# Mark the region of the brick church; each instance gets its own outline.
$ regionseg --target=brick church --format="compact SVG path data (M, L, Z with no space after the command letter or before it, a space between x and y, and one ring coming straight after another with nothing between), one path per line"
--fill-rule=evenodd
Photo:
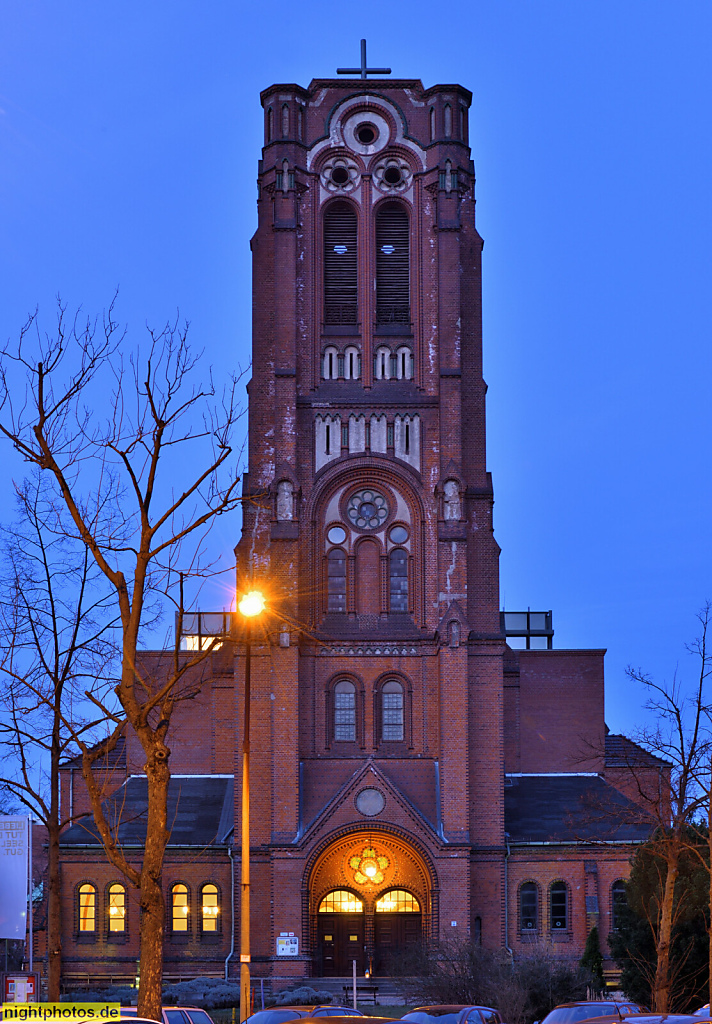
M249 387L249 466L242 536L237 546L238 586L261 586L269 604L251 643L252 729L251 827L253 979L349 975L354 958L360 972L387 973L391 954L414 940L466 939L523 956L537 944L576 960L594 923L604 939L612 929L631 855L647 834L626 769L633 758L656 780L665 766L604 726L603 650L555 650L551 612L500 612L492 479L486 463L481 317L481 238L476 229L474 168L469 142L470 93L464 87L390 79L381 73L271 86L262 93L264 145L258 167L258 228L252 240L254 291L253 368ZM239 974L239 877L240 763L245 646L235 634L215 651L200 699L177 710L172 734L171 841L165 868L167 977ZM62 837L65 982L134 978L138 947L138 909L134 894L103 857L90 822L79 822ZM130 737L112 754L111 777L122 812L120 837L126 851L141 848L145 791L139 746ZM193 649L236 626L229 616L195 613L182 623L183 645ZM79 772L69 763L63 770L63 799L77 810L86 806Z

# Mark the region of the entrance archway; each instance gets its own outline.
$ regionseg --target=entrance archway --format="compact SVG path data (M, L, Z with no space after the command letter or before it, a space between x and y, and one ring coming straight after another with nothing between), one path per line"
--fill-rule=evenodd
M428 935L430 930L432 878L424 858L412 843L380 830L376 833L356 832L338 839L325 849L314 865L309 882L309 896L314 974L318 975L350 977L355 959L358 973L388 974L395 955Z

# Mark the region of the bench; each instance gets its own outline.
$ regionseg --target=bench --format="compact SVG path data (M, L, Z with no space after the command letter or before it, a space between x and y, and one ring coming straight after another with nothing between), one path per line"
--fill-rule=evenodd
M357 982L357 1001L365 1002L364 996L369 997L372 1001L373 1005L378 1005L378 986L365 984ZM350 1005L353 998L353 984L343 985L344 1001Z

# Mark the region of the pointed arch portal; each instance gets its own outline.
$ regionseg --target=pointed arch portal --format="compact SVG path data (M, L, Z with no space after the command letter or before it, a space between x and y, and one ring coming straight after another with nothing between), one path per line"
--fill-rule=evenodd
M355 959L359 973L389 974L389 958L429 933L433 885L430 870L413 844L384 830L354 832L337 840L323 851L313 868L309 882L310 917L315 973L327 976L349 976Z

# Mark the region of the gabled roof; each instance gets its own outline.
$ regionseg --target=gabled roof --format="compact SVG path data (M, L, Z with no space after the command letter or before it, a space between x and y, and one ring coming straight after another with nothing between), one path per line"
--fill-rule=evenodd
M651 753L624 735L607 733L605 737L605 763L607 768L649 767L657 769L670 767L670 762Z
M582 774L552 775L508 776L505 781L505 828L512 843L644 842L655 826L639 807L599 776Z
M168 802L168 825L170 832L169 846L198 846L202 848L225 843L233 824L233 778L225 776L173 776L169 781ZM147 795L147 780L145 776L132 776L108 799L102 803L112 830L118 823L118 841L121 846L144 846L146 837ZM100 840L92 816L86 816L62 833L60 841L62 847L100 846Z
M94 763L94 768L99 771L115 768L126 768L126 739L122 732L113 749L108 754L101 757ZM65 761L60 765L60 769L73 768L82 768L82 757L81 753ZM92 745L89 750L95 750L101 746L106 740L105 738Z

